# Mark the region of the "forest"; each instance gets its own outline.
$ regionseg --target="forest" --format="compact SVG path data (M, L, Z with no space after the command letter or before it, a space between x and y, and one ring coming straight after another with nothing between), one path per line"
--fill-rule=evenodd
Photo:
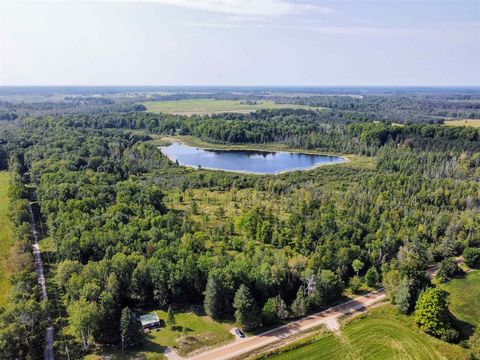
M129 312L158 307L166 310L179 304L199 304L212 319L234 319L247 331L302 316L335 303L347 293L385 286L391 300L403 314L413 314L424 331L443 340L470 346L449 315L445 315L444 295L425 274L430 264L441 263L440 278L447 282L458 270L453 258L462 255L472 268L480 267L480 129L465 127L445 127L425 119L434 116L478 116L478 106L424 95L408 99L392 96L386 101L319 96L295 99L296 103L329 107L326 111L294 110L262 110L248 114L220 114L209 116L185 116L148 113L129 108L96 112L97 99L90 112L50 111L47 103L44 107L0 104L14 115L0 120L0 168L10 171L10 220L14 230L14 246L10 256L16 260L8 306L0 310L0 357L7 359L41 359L47 310L53 315L57 336L54 351L64 359L66 345L78 356L90 353L96 346L141 347L143 334L135 327ZM164 157L152 140L162 136L188 135L213 144L281 144L291 148L370 157L373 166L336 165L303 172L297 171L274 176L260 176L183 168ZM51 284L54 294L49 302L40 301L31 252L28 202L34 201L36 221L44 226L44 235L51 244ZM221 195L227 202L207 211L199 192ZM431 301L440 304L441 321L425 323ZM386 109L402 109L400 118L371 116L371 112L390 114ZM412 121L420 107L424 115ZM43 112L26 116L35 108Z

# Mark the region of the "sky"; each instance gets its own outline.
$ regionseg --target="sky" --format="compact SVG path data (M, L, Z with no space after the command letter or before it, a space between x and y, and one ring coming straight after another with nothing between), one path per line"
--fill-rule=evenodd
M303 0L162 0L136 1L36 1L0 0L0 85L230 85L268 86L281 85L331 86L389 85L447 86L480 85L480 0L333 0L325 1Z

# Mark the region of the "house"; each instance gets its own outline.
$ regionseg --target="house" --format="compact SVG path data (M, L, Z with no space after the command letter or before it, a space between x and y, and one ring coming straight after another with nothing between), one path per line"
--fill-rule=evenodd
M150 329L160 327L160 320L157 314L155 313L150 313L145 315L141 315L139 318L142 326L144 330L146 329Z

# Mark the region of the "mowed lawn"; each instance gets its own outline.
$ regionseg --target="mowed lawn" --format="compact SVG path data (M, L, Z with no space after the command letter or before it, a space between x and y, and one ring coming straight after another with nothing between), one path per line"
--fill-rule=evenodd
M163 352L166 346L174 348L176 352L182 356L186 356L195 351L204 348L232 341L234 337L229 331L234 325L228 322L218 322L205 315L199 315L187 309L182 308L175 315L175 325L173 329L169 329L166 325L167 315L165 311L161 310L151 311L157 313L161 321L162 325L160 329L151 331L146 335L146 341L144 347L136 351L127 351L123 357L120 350L110 351L106 349L104 351L100 350L96 353L84 357L85 360L98 360L106 358L113 360L138 360L142 359L151 360L161 360L165 359Z
M472 271L468 273L463 277L454 279L440 286L449 293L448 299L449 301L449 307L451 311L457 318L470 324L476 327L480 327L480 270Z
M296 349L265 357L269 360L291 360L298 359L307 360L320 359L331 360L347 359L351 360L366 359L383 359L387 360L394 359L469 359L469 352L459 346L446 343L420 332L408 318L397 314L395 308L389 305L371 310L365 315L354 319L341 328L341 332L337 335L330 333L323 333L311 342Z
M232 100L197 99L196 99L190 100L144 102L142 103L147 109L147 111L168 113L182 115L191 115L195 114L202 115L227 112L246 113L262 109L273 109L292 108L296 109L300 108L313 109L320 109L322 108L290 104L277 104L271 101L259 101L254 104L247 104L240 101Z
M466 127L464 126L471 127L480 128L480 119L460 119L458 120L448 120L444 122L444 125L449 126L461 126Z
M164 324L159 331L151 331L147 336L148 342L146 349L148 352L149 347L157 348L158 346L165 347L165 346L174 347L179 354L184 356L198 349L224 343L234 339L234 337L229 331L234 325L228 322L224 323L217 322L213 320L208 316L195 314L194 312L183 312L175 314L175 325L173 329L169 329L165 324L167 319L167 312L160 310L156 310L157 314Z
M9 201L8 197L9 175L8 171L0 171L0 307L6 303L10 286L8 277L9 277L8 259L7 258L11 244L11 230L8 218L8 211Z

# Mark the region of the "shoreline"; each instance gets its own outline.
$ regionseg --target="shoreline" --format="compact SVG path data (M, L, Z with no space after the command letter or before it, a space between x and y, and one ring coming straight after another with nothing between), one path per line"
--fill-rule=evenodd
M350 162L351 160L344 156L314 153L310 152L295 151L275 150L243 149L233 149L229 150L210 147L211 148L190 145L179 139L167 137L161 139L170 142L170 145L163 145L157 147L165 157L166 156L171 161L178 164L178 165L196 170L203 170L220 171L250 175L270 176L271 175L280 175L291 172L298 171L310 171L323 166L344 164ZM182 163L176 159L164 153L161 149L169 146L174 143L178 143L187 146L203 150L226 151L255 151L269 153L278 153L282 152L287 153L293 153L307 155L313 155L335 157L342 159L343 161L332 163L319 163L306 168L293 168L271 173L264 173L245 170L233 170L218 168L198 166Z

